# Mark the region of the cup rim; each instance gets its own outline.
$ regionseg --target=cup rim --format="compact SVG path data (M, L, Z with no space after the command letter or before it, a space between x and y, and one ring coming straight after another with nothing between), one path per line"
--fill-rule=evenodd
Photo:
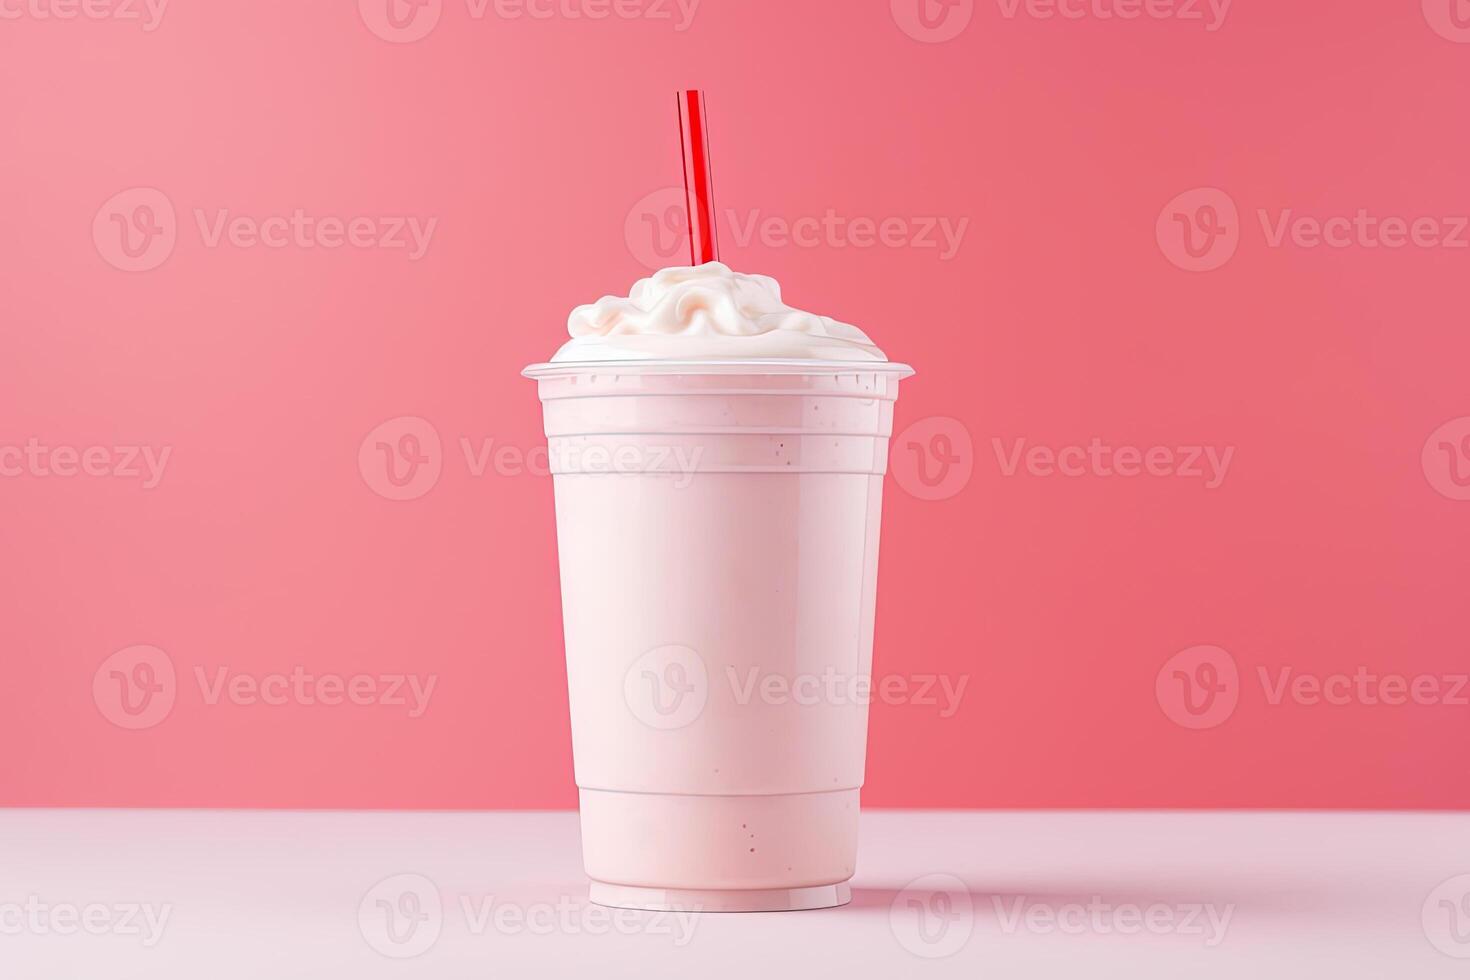
M825 376L867 374L878 374L891 376L898 380L912 376L916 371L907 364L889 361L845 361L782 359L714 360L614 360L547 362L532 364L522 370L522 376L535 380L581 374L656 375L674 374L679 375L818 375Z

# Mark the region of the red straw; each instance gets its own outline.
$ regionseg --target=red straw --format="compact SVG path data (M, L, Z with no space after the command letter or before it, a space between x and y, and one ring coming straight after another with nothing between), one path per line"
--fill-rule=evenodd
M678 93L678 100L690 236L691 264L696 266L718 260L715 213L714 208L706 106L702 90L686 90Z

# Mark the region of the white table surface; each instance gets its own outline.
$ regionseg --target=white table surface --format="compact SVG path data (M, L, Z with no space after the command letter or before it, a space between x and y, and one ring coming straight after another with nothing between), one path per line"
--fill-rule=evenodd
M865 812L853 904L841 909L798 913L684 916L604 910L586 903L574 813L324 813L197 811L0 810L0 978L247 978L760 977L1208 977L1470 978L1470 876L1470 831L1468 814L1186 813Z

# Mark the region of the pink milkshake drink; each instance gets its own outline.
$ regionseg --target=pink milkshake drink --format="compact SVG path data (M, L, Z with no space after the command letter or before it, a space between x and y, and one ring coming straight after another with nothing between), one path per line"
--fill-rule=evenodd
M716 911L791 910L842 905L855 867L871 671L881 497L898 382L912 371L887 359L858 328L787 307L774 280L711 264L666 269L636 284L628 298L608 297L571 313L569 341L550 362L525 369L538 384L553 475L575 772L580 798L584 859L594 903L621 907Z

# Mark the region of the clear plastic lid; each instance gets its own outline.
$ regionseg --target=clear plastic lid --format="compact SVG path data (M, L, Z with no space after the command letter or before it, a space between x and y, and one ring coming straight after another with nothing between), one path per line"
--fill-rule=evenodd
M590 374L641 375L652 374L723 375L828 375L881 374L903 379L916 373L908 364L886 361L831 361L792 359L703 360L625 360L548 362L530 365L521 372L526 378L539 379Z

